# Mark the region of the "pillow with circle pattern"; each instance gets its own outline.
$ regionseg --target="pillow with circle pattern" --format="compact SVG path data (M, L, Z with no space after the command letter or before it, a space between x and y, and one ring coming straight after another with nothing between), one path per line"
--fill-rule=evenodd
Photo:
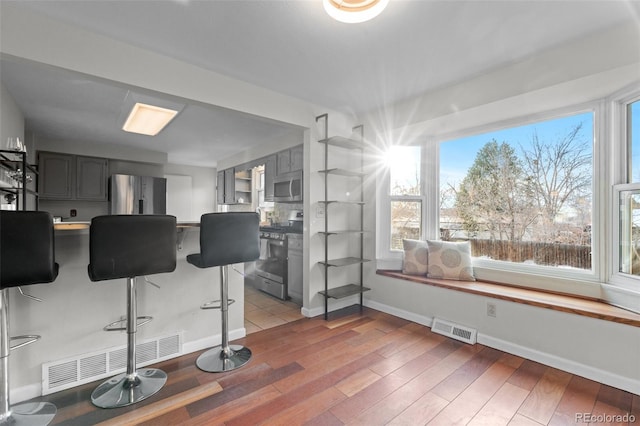
M427 273L428 263L428 253L426 241L407 239L403 239L403 246L404 252L402 272L403 274L414 275L424 275Z
M427 240L428 253L429 259L427 277L431 278L446 279L465 281L475 281L472 264L470 243L468 241L464 242L452 242Z

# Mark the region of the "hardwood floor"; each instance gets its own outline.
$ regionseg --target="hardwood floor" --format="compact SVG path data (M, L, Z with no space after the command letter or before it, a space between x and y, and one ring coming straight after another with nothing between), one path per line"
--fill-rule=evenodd
M53 424L60 425L256 425L344 425L446 425L459 424L482 425L561 425L587 423L585 416L635 416L635 423L610 421L613 417L592 424L640 424L640 397L614 388L480 345L471 346L431 333L429 328L367 308L361 312L357 309L344 309L325 322L322 318L302 319L250 334L240 341L252 349L253 357L247 366L232 372L217 374L201 372L195 365L196 353L158 364L169 376L167 384L158 394L136 405L118 409L97 409L90 403L90 395L96 384L85 385L39 399L54 402L59 410Z

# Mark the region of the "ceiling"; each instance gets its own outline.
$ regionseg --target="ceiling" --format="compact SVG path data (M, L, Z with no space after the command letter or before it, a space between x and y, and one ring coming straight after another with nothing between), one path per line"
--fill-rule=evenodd
M0 4L9 3L163 55L321 106L353 114L359 114L380 109L392 103L479 75L558 45L616 25L640 21L640 1L616 0L532 0L445 0L393 0L380 16L366 23L349 25L334 21L325 14L320 0L239 1L165 0L20 1L2 0ZM121 144L167 152L172 163L210 165L259 143L301 131L298 127L218 107L166 96L63 70L4 58L0 64L2 82L23 111L28 128L47 137ZM159 136L152 138L128 134L117 127L122 114L123 100L128 92L184 103L185 109Z

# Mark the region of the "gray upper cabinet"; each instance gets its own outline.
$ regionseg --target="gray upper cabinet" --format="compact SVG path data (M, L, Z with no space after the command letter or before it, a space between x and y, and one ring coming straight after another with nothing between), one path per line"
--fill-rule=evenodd
M297 171L303 169L304 162L303 145L300 145L290 149L290 171Z
M107 188L108 160L103 158L77 156L69 154L46 152L39 152L38 161L40 169L39 186L38 190L40 198L45 199L106 201L108 196Z
M73 180L75 163L72 155L44 152L40 152L38 158L38 162L40 170L39 183L38 191L41 199L73 199Z
M226 203L225 202L225 171L223 170L217 172L217 177L216 196L217 204L221 205Z
M265 159L264 182L264 201L273 201L274 197L274 183L276 172L277 155L271 155Z
M87 157L78 156L76 159L76 199L81 200L90 200L103 201L107 200L107 184L108 160L103 158Z
M303 145L300 145L293 148L279 152L277 154L277 175L288 173L294 171L303 170Z
M235 172L234 168L229 168L224 171L224 204L235 204L236 200L235 185Z
M291 171L290 158L290 150L286 150L277 153L277 176Z

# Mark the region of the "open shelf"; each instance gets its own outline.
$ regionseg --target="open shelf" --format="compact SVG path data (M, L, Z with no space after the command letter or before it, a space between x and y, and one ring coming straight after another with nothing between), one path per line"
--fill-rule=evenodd
M363 234L368 232L369 231L359 230L332 230L330 231L322 231L318 232L318 234L323 235L336 235L355 234Z
M320 143L333 146L354 150L358 149L362 149L363 145L362 143L358 141L353 139L340 136L335 136L327 138L317 141Z
M364 172L350 170L338 168L331 168L333 169L320 170L319 173L331 174L336 175L342 176L361 177L365 176Z
M357 264L365 263L371 260L362 258L355 257L347 257L343 258L331 259L324 261L317 262L320 264L329 267L340 267Z
M324 269L324 290L318 292L324 299L324 318L328 319L329 308L328 299L340 299L359 294L359 306L363 306L363 293L371 289L363 286L363 264L370 261L364 258L364 241L363 237L364 209L365 204L363 186L365 176L363 151L364 131L362 126L357 126L352 129L354 134L359 134L358 140L338 136L334 137L327 137L328 127L328 113L315 118L318 121L324 119L324 132L325 138L319 141L324 147L324 169L317 171L324 176L324 199L318 202L326 207L333 205L338 205L330 210L326 208L324 218L324 230L317 233L324 238L325 250L324 260L318 262ZM333 243L329 237L333 235L346 235L350 239L358 239L358 244L349 245L351 257L329 259L330 250ZM331 179L331 188L338 188L341 183L352 186L354 177L359 179L359 195L354 194L347 199L329 199L329 176L338 176ZM350 270L346 274L332 276L330 283L329 269L336 267L351 267L357 265L359 272L359 282L345 285L334 282L353 278ZM348 227L353 226L358 229L330 230L329 225L329 214L346 224L342 225ZM353 212L351 206L356 206L359 210L359 224L354 226L349 219ZM356 151L352 153L332 153L332 146ZM348 169L328 166L332 161L338 161L348 165ZM354 158L350 157L357 157L359 169L351 169ZM345 154L349 157L344 158Z
M319 293L328 298L341 299L349 296L363 293L370 290L370 288L364 287L359 284L349 284L344 286L333 288L329 290L325 291L320 291Z

